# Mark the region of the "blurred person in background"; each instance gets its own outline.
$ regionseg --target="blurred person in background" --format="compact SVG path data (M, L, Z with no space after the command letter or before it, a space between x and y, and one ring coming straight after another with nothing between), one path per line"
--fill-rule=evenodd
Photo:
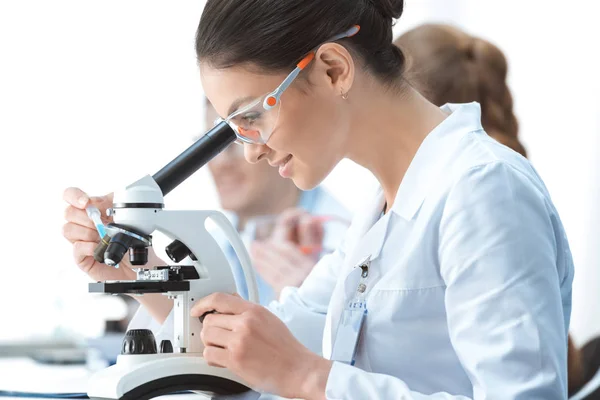
M483 128L494 139L526 157L527 153L518 136L518 121L514 114L512 96L506 81L508 67L506 58L500 49L490 42L471 35L453 26L441 24L425 24L409 30L393 42L402 49L407 57L406 80L430 101L439 106L449 103L465 103L477 101L481 106ZM573 394L595 375L600 363L600 354L598 340L589 342L583 349L588 349L583 355L569 336L568 343L568 377L569 395Z

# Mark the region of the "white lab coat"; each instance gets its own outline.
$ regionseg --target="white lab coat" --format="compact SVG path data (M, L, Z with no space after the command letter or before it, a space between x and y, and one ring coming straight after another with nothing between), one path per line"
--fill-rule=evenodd
M441 107L452 114L429 134L420 147L401 184L391 210L380 218L384 200L381 190L355 219L339 249L319 262L300 288L285 288L278 302L269 306L305 345L316 351L321 343L324 357L330 358L333 338L344 305L355 292L357 283L351 270L369 254L372 260L366 289L367 314L354 366L334 362L326 387L326 399L362 400L376 399L559 399L567 397L566 361L573 264L565 232L545 186L526 159L490 138L481 128L479 103Z
M368 312L354 366L334 362L326 388L326 399L362 400L369 399L559 399L567 398L567 336L571 307L571 286L574 270L566 234L544 184L526 159L490 138L481 128L479 103L443 106L452 114L429 134L420 147L401 184L390 212L380 218L384 200L382 191L356 218L338 252L321 260L300 288L285 288L279 302L270 305L302 342L313 348L319 339L318 314L328 312L322 343L324 356L330 359L333 337L344 305L356 290L357 282L351 272L368 254L372 260L366 294Z

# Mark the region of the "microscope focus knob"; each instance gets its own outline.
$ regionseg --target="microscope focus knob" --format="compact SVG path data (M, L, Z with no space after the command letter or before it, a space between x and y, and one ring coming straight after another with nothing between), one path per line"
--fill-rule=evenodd
M167 246L166 245L165 252L167 255L173 262L178 263L186 257L192 254L187 246L178 240L175 240Z
M173 349L172 344L170 340L162 340L160 344L160 353L173 353Z
M121 352L122 355L151 354L157 354L156 341L151 330L145 329L131 329L133 330L128 330L123 340Z

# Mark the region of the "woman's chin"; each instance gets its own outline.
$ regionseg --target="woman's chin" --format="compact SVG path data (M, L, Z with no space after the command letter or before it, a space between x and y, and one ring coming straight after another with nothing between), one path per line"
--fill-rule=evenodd
M303 173L305 171L297 171L296 169L290 178L298 188L304 191L312 190L319 185L322 181L322 179L317 179L316 177L309 174Z

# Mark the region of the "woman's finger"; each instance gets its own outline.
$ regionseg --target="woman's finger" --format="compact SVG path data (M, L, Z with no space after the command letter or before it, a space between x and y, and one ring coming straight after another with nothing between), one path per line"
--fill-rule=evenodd
M207 362L209 366L221 367L223 368L227 367L229 359L229 354L227 350L219 347L207 346L203 352L203 357Z
M67 222L69 222L80 225L89 227L94 228L93 222L88 216L85 210L79 209L73 206L68 206L65 210L64 216Z
M80 209L85 209L90 199L88 195L85 192L78 188L70 187L64 190L63 199L72 206L76 207Z
M63 236L72 243L77 241L88 242L92 242L96 243L100 240L98 232L94 229L84 226L73 223L68 223L63 226Z
M214 346L223 348L227 348L227 345L232 341L233 331L214 326L205 324L202 329L201 334L201 338L205 346Z
M203 327L207 326L216 327L228 330L233 331L238 324L239 317L236 315L226 314L210 313L205 316L203 323Z
M76 265L86 273L91 268L94 263L93 254L96 244L92 242L85 242L77 241L73 243L73 255Z
M253 304L239 297L224 293L218 292L205 297L198 301L191 310L191 315L195 317L199 317L209 312L215 311L222 314L231 314L236 315L241 313L253 306Z

